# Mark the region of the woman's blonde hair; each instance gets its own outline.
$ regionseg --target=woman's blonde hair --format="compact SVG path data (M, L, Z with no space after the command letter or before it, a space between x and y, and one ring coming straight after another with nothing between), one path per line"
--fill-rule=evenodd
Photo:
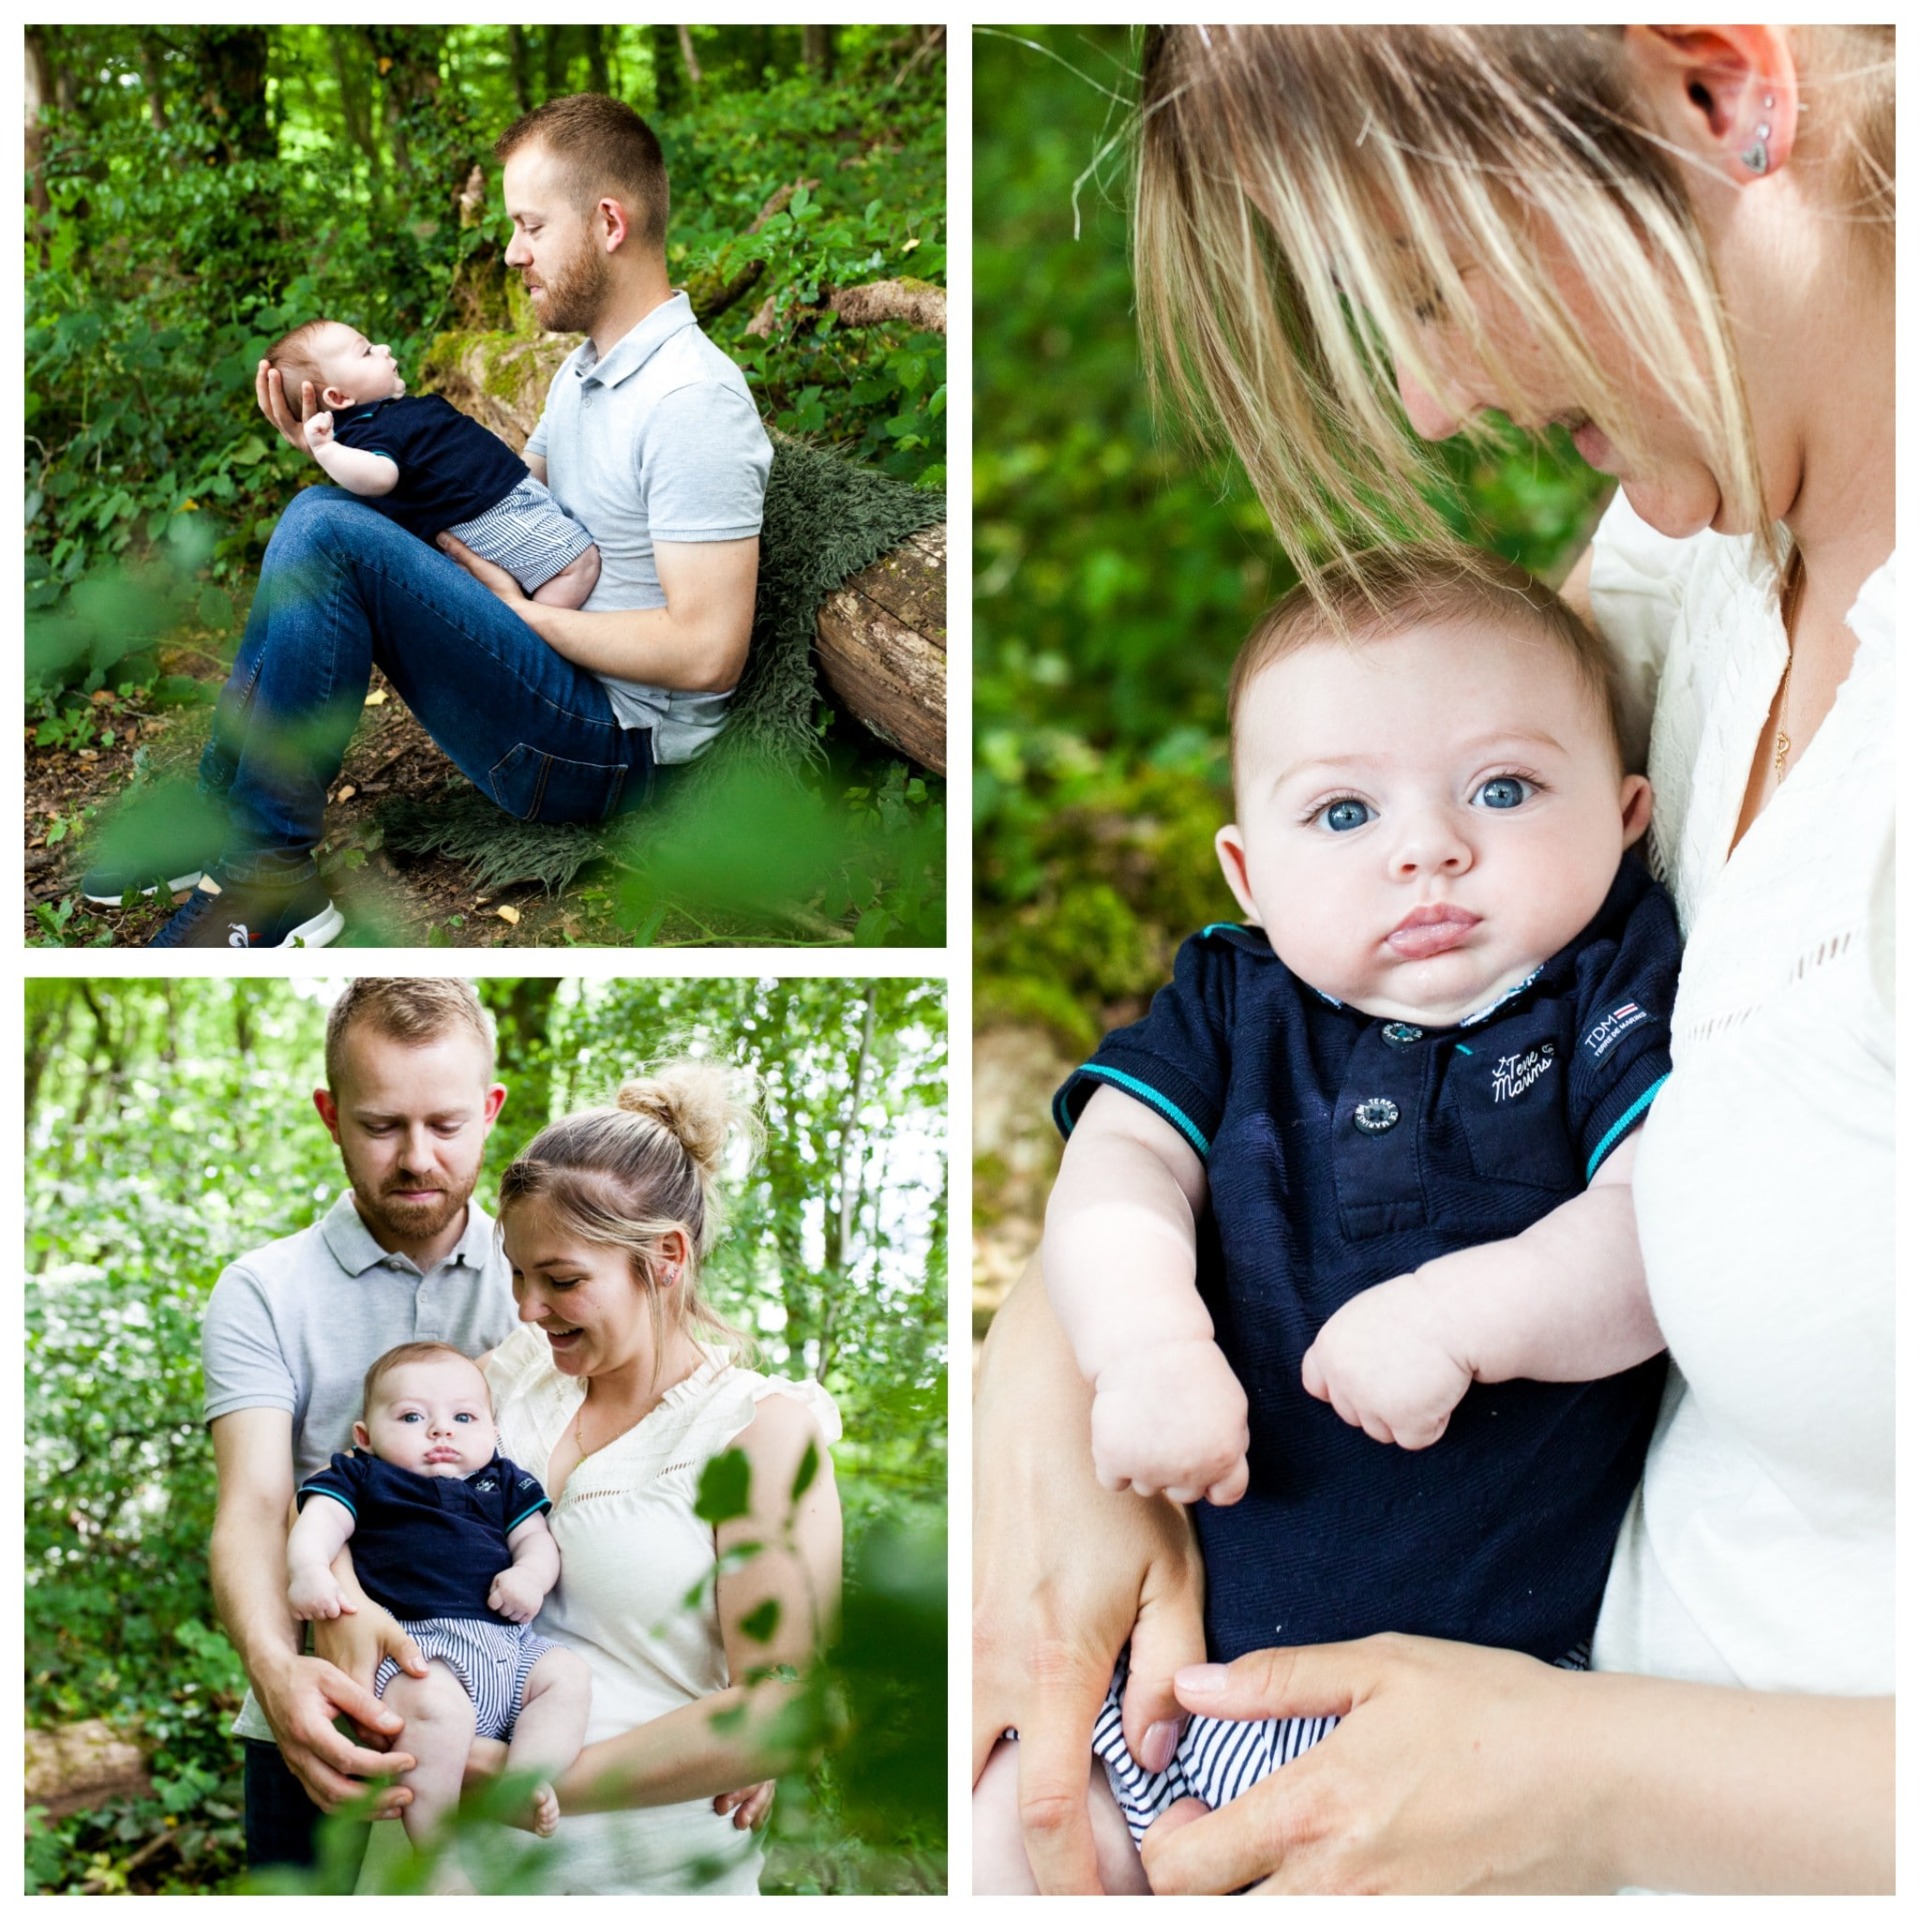
M761 1132L756 1093L748 1077L716 1063L680 1060L620 1086L614 1106L575 1113L544 1128L502 1175L498 1212L503 1226L517 1206L536 1197L546 1203L556 1224L588 1243L626 1250L649 1302L657 1366L670 1328L681 1327L735 1359L750 1357L751 1341L703 1300L699 1270L722 1226L716 1186L730 1140L743 1136L757 1147ZM691 1252L687 1270L669 1287L654 1274L661 1240L675 1228L685 1232Z
M1654 413L1697 422L1720 485L1743 522L1784 559L1766 513L1758 458L1728 321L1675 151L1646 124L1621 27L1177 27L1148 28L1143 46L1134 232L1138 303L1155 391L1226 437L1243 462L1284 546L1307 564L1344 559L1359 547L1442 531L1420 488L1433 472L1412 441L1393 387L1396 368L1436 397L1447 392L1421 326L1443 312L1496 390L1520 407L1523 389L1461 280L1468 263L1498 288L1568 399L1632 455L1649 419L1601 359L1535 240L1549 235L1626 351ZM1892 253L1892 28L1795 29L1801 104L1792 165L1818 173L1822 204L1867 227L1879 258Z

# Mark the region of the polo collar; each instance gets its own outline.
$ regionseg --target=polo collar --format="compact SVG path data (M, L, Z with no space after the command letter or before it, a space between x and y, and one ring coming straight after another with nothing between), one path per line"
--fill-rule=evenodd
M583 385L590 381L612 389L646 364L666 341L684 329L697 324L687 292L681 290L650 312L603 356L598 355L590 338L583 345L574 372Z
M356 1277L396 1261L417 1272L408 1256L391 1254L377 1243L359 1212L350 1189L341 1194L321 1223L321 1234L330 1252L348 1274ZM444 1268L465 1268L477 1273L485 1267L492 1251L493 1220L470 1198L467 1209L467 1223L460 1240L440 1266Z

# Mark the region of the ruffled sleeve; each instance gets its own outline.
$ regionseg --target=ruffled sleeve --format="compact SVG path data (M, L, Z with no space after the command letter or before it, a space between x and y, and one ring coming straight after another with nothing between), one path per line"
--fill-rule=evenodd
M841 1438L842 1424L835 1402L817 1383L765 1375L742 1367L721 1365L705 1368L667 1393L661 1412L672 1409L680 1425L679 1452L704 1460L724 1451L753 1422L759 1401L772 1396L795 1400L807 1409L829 1447Z

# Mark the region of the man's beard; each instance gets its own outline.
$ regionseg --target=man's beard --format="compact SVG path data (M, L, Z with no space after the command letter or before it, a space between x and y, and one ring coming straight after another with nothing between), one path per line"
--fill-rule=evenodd
M384 1231L385 1237L412 1245L434 1238L465 1209L473 1189L473 1181L455 1189L441 1189L432 1203L403 1204L389 1195L374 1192L349 1170L351 1184L361 1215L371 1228Z
M611 280L611 264L606 256L584 243L576 255L559 268L548 270L542 284L544 300L537 305L537 314L544 329L554 332L591 331L605 305Z

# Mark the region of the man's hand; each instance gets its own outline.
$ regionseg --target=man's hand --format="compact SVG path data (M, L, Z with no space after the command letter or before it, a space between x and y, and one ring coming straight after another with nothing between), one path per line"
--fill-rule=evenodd
M367 1792L369 1784L410 1771L415 1759L403 1751L382 1752L353 1744L332 1725L340 1714L389 1739L401 1734L405 1722L364 1687L324 1659L296 1655L268 1680L256 1679L256 1691L282 1755L315 1805L330 1813ZM412 1799L406 1786L394 1783L379 1793L370 1810L374 1818L395 1815Z
M1095 1385L1091 1424L1094 1465L1100 1484L1109 1490L1162 1495L1184 1504L1204 1499L1219 1506L1237 1502L1247 1489L1248 1406L1244 1390L1217 1345L1210 1339L1167 1341L1103 1368Z
M333 1620L357 1610L354 1602L348 1598L328 1567L319 1567L295 1569L289 1581L289 1599L295 1618L304 1621Z
M317 397L311 381L302 383L299 416L289 409L281 372L263 359L256 368L256 401L261 413L288 444L304 454L309 452L302 428L302 419L314 410Z
M715 1813L729 1819L736 1830L747 1831L763 1827L770 1816L775 1794L775 1782L767 1781L745 1788L733 1790L716 1796L713 1803Z
M518 581L504 568L476 554L451 533L443 532L437 539L437 545L485 587L516 612L524 617L530 604Z
M378 1668L386 1658L392 1658L403 1671L416 1678L424 1678L428 1668L411 1637L385 1608L342 1582L343 1595L353 1604L338 1619L316 1622L313 1634L314 1654L343 1673L365 1692L371 1693Z
M492 1582L488 1597L489 1607L519 1625L531 1621L539 1611L549 1588L536 1570L516 1565L502 1570Z
M317 457L323 448L332 443L334 436L333 414L329 411L323 410L306 417L303 427L303 435L307 449Z
M1369 1289L1350 1300L1327 1322L1303 1359L1302 1380L1307 1392L1331 1405L1339 1416L1377 1441L1415 1451L1431 1446L1443 1435L1451 1414L1475 1378L1471 1361L1462 1353L1459 1332L1441 1299L1420 1270Z

